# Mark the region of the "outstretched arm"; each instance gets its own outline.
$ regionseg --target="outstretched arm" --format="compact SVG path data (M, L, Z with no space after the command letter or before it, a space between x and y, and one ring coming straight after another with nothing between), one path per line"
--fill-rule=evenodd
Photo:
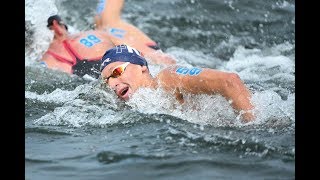
M203 93L208 94L213 94L218 93L225 97L227 100L231 100L231 104L233 108L237 110L238 112L243 111L242 117L245 122L251 121L255 118L251 111L255 107L250 103L251 95L249 91L243 83L239 76L234 73L229 73L207 68L189 68L177 67L175 68L169 68L162 72L159 77L167 89L174 89L179 88L181 92L181 90L195 94L199 94Z
M96 28L102 30L107 31L110 35L111 40L115 45L126 44L135 48L142 52L145 57L153 63L160 64L174 64L177 62L173 58L159 50L155 50L149 46L154 46L158 44L154 41L138 28L128 23L121 19L121 13L124 4L124 0L99 0L97 11L97 15L95 16Z

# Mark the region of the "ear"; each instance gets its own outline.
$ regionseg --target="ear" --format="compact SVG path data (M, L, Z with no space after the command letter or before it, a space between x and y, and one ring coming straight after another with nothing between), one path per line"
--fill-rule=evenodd
M149 71L147 67L148 66L142 66L141 68L142 72L146 72Z

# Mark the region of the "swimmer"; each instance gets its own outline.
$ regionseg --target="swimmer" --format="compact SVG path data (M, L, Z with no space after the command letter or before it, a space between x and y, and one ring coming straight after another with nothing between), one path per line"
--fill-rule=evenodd
M114 47L120 44L126 44L134 47L144 54L147 59L152 63L161 64L175 64L175 60L161 51L157 43L148 37L147 35L137 28L121 19L121 12L124 4L124 0L99 0L97 7L96 14L94 18L96 24L95 29L73 34L68 33L68 27L61 18L60 16L56 15L50 16L47 21L47 27L54 32L54 37L48 48L41 58L41 63L45 65L46 67L63 71L67 73L83 76L86 74L98 78L100 73L99 70L100 60L105 51Z
M147 61L140 52L136 49L127 45L118 45L105 52L101 60L101 64L100 68L101 74L101 78L116 94L119 98L127 101L140 87L149 88L162 88L167 92L171 94L181 103L185 103L183 97L185 93L198 94L207 94L209 95L218 93L230 101L232 106L237 112L241 114L241 119L245 122L254 121L255 117L252 111L254 107L251 103L251 95L249 91L245 86L237 74L229 72L223 72L218 70L207 68L197 68L199 67L188 68L175 65L170 66L163 69L154 77L150 74Z

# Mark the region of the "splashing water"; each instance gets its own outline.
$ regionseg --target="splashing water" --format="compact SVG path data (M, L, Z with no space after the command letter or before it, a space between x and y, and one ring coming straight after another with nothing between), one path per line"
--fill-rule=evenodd
M134 0L126 1L122 17L140 28L155 40L160 42L163 51L177 59L179 65L190 67L207 67L237 73L251 92L257 120L243 125L228 101L220 95L192 95L188 94L184 96L186 103L180 105L174 97L160 89L155 90L143 88L139 89L127 103L118 99L113 91L98 80L77 77L43 67L38 62L52 39L52 32L46 28L47 18L54 14L60 14L67 22L71 33L88 28L92 22L95 7L92 0L52 0L46 1L28 0L24 3L26 8L25 83L25 143L26 179L33 179L80 179L125 179L129 176L134 179L294 179L295 169L295 69L294 18L294 2L290 1L226 1L211 0L207 1L183 1L179 0L169 1L140 1ZM151 74L156 75L163 67L156 65L150 65Z

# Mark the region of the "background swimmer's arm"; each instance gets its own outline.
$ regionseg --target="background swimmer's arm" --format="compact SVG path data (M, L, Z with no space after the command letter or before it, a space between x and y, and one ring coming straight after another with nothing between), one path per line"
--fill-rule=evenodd
M124 0L105 0L104 7L100 15L96 16L96 25L97 29L106 30L114 29L115 30L120 30L122 34L120 37L114 37L110 36L111 40L115 45L126 44L135 48L139 50L144 55L146 59L151 61L151 63L160 64L174 64L177 62L173 58L166 54L161 51L154 50L147 45L150 44L157 44L153 40L146 35L146 34L136 27L126 22L121 19L121 13L124 4Z
M254 120L254 116L250 110L253 110L254 106L250 103L251 95L249 91L243 83L239 76L234 73L229 73L207 68L187 68L183 69L175 68L170 70L168 69L162 72L160 77L162 82L163 82L167 85L171 86L171 88L178 88L181 90L195 94L202 94L200 93L212 94L219 93L227 99L232 101L231 106L238 111L246 111L241 115L245 122L248 122Z
M46 63L47 68L59 70L67 73L72 74L72 66L66 63L61 62L57 60L49 54L47 53L45 53L42 57L41 61Z

